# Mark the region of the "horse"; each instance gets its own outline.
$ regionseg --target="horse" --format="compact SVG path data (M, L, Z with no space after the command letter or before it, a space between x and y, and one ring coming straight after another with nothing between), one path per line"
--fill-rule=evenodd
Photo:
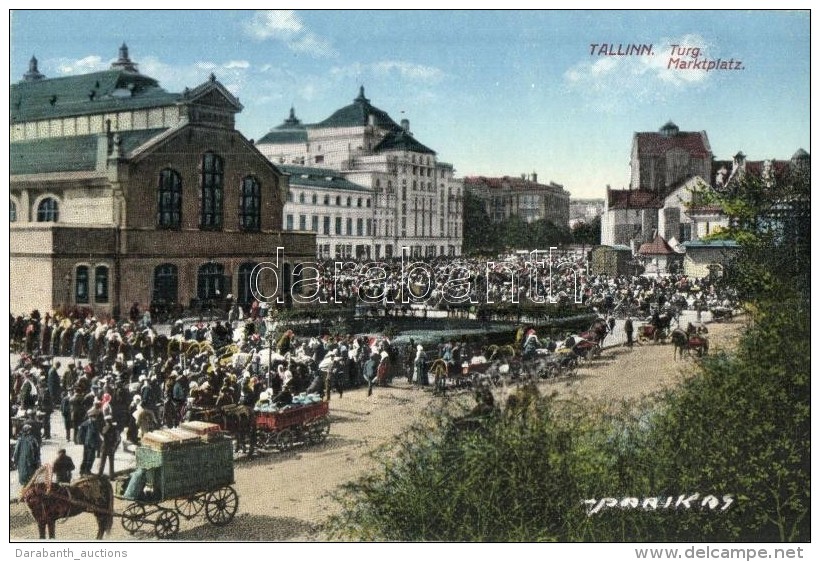
M40 539L45 539L46 528L50 539L55 539L55 524L57 520L88 512L93 514L97 521L97 540L102 540L105 533L111 531L114 515L113 506L114 494L111 482L104 476L86 476L68 485L52 484L51 479L51 465L45 465L37 471L29 482L21 491L20 498L27 506L38 526Z
M689 354L693 349L697 351L700 357L708 353L708 340L699 333L691 334L679 328L674 330L671 335L672 342L674 347L673 351L675 360L677 360L678 354L682 359L684 350Z

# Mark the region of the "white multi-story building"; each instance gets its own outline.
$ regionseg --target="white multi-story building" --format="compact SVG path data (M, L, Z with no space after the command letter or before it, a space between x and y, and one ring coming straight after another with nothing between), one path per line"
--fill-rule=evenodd
M353 255L387 258L400 255L402 246L410 248L413 256L455 256L461 254L463 227L463 181L454 177L453 165L438 161L435 151L420 143L410 131L409 120L402 120L399 126L386 112L371 105L362 87L353 103L338 110L326 119L316 124L306 125L297 119L292 108L289 118L258 141L256 147L275 164L286 167L292 165L333 170L338 178L343 178L371 193L372 207L363 207L371 220L370 249L355 250L356 246L367 246L361 238L344 242L344 253L351 246ZM349 218L355 223L360 218L368 218L357 214L340 215L344 228ZM320 235L319 246L331 244L331 254L336 254L335 245L343 246L341 242L322 242ZM305 206L303 214L312 216L320 213ZM299 182L294 173L292 181Z
M285 231L308 231L316 234L317 258L344 258L351 257L362 259L374 257L372 246L374 235L373 222L373 190L350 182L333 169L280 165L279 169L290 175L290 188L283 212Z

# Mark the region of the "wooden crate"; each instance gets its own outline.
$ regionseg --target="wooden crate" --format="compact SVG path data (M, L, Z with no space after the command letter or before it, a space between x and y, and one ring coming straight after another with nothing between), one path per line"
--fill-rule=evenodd
M136 448L136 467L148 470L148 485L153 488L153 496L161 501L165 499L190 496L200 492L213 490L232 484L234 479L232 443L230 439L199 440L185 443L175 447L162 450L143 446Z

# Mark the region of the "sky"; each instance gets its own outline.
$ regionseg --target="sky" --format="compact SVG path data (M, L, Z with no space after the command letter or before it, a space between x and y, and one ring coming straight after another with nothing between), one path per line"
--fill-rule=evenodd
M607 186L628 187L630 150L634 131L655 131L671 119L683 131L706 130L716 159L729 159L741 149L751 160L788 159L800 147L810 152L810 19L808 11L346 11L98 11L20 10L11 13L10 81L20 81L33 54L38 58L40 71L50 78L107 69L124 41L142 73L156 78L164 89L175 92L201 84L211 72L245 105L236 126L247 137L257 139L286 118L291 105L304 123L318 122L352 101L362 84L373 105L388 112L395 121L408 118L415 137L455 166L457 175L513 176L537 172L539 181L560 183L575 197L603 197ZM652 45L652 55L623 56L603 54L594 45ZM670 68L670 60L731 61L732 70L711 70ZM672 55L672 45L699 47L698 57Z

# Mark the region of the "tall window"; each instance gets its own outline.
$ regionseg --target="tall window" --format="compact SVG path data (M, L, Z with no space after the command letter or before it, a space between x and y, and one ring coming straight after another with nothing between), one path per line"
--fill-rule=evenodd
M178 298L178 270L176 265L170 264L163 264L154 268L154 276L152 302L163 305L176 303Z
M9 210L10 212L10 222L16 222L17 218L17 210L16 203L12 200L10 200Z
M171 169L163 169L159 175L157 214L157 224L159 227L172 228L179 228L181 221L182 195L182 183L181 176L175 171Z
M331 233L331 219L329 216L325 216L323 222L323 234L328 235L332 234Z
M299 230L303 231L307 229L306 220L306 215L300 215L299 218Z
M314 194L312 194L311 199L312 204L315 205L317 204L317 196L314 192Z
M364 222L362 218L358 218L357 221L357 233L356 231L357 236L363 236L364 234Z
M305 196L304 192L300 192L299 197L299 202L300 204L304 204L305 202Z
M211 152L206 152L202 157L201 180L201 216L200 227L204 229L221 229L223 222L223 190L224 166L222 158Z
M353 223L352 218L348 217L346 221L346 234L349 235L353 235Z
M77 266L75 274L75 302L78 304L89 304L89 268L86 266Z
M224 296L224 268L221 264L215 263L205 263L199 267L197 281L197 297L201 300L208 300L220 298Z
M109 270L107 266L97 266L95 269L95 279L94 283L95 291L95 303L108 303L109 298L108 279L108 274Z
M59 222L59 206L57 200L52 197L47 197L38 203L37 214L37 222Z
M335 222L335 234L337 235L341 235L343 234L342 229L342 218L340 217L336 217Z
M253 176L247 176L242 181L240 199L239 224L241 230L248 231L259 231L261 226L261 199L259 182Z
M288 214L287 216L286 214L286 223L285 230L292 231L294 228L294 218L292 214Z
M248 262L240 265L238 272L238 295L237 302L241 305L247 305L251 303L253 299L253 295L251 289L251 283L252 279L251 274L254 268L257 264L252 262Z
M319 217L314 215L311 220L312 220L312 231L317 232L319 232Z

